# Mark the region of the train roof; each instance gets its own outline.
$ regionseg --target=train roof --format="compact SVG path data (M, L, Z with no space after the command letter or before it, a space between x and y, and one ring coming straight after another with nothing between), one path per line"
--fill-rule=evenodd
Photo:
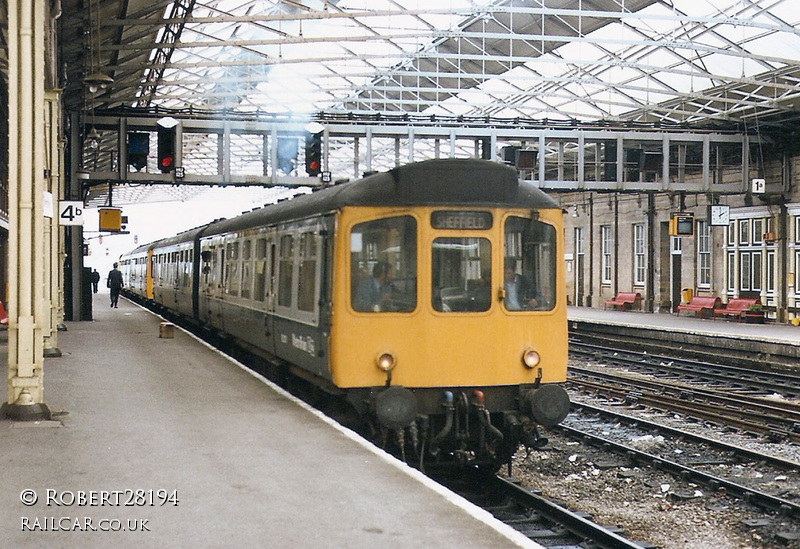
M554 200L529 182L519 180L516 170L503 164L485 160L467 159L433 159L405 165L350 182L337 185L243 214L235 218L214 222L203 232L204 236L245 229L254 226L272 224L310 217L349 206L453 206L476 207L510 207L536 209L561 208Z
M519 179L515 169L497 162L473 159L433 159L401 166L388 171L370 175L358 180L333 186L243 214L234 218L218 220L165 239L138 247L132 253L146 250L154 246L161 247L177 243L191 241L199 235L206 236L244 230L253 227L303 219L337 210L347 206L433 206L500 207L538 209L560 208L558 203L530 182Z

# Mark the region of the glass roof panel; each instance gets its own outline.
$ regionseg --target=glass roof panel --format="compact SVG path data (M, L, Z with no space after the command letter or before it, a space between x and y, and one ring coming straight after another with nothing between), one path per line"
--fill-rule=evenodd
M165 3L163 17L186 17L185 22L154 25L152 35L160 47L149 55L151 66L128 70L141 88L128 94L127 105L238 110L261 113L402 113L498 115L505 112L534 120L564 115L591 120L640 119L643 114L654 119L708 115L708 103L714 103L713 117L736 124L745 116L756 116L761 101L766 111L790 114L793 108L766 99L788 96L800 70L800 17L794 0L457 0L208 0L193 4L192 13L173 15L179 3ZM724 100L734 89L752 107L747 114ZM120 34L141 33L145 26L132 24ZM111 94L96 97L99 109Z

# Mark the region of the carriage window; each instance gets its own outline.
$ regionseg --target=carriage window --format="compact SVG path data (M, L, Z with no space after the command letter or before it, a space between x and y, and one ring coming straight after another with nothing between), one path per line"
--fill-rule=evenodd
M300 257L298 291L298 309L302 311L314 311L314 304L316 300L316 268L317 240L313 232L305 232L300 237Z
M356 311L368 312L410 312L416 308L417 294L417 240L415 219L409 216L401 216L362 223L355 226L351 234L351 283L352 305Z
M293 272L294 256L294 240L293 235L287 234L280 237L280 256L279 269L278 292L278 305L284 307L292 307L292 301Z
M556 232L553 226L529 218L509 217L505 224L504 305L507 310L551 310L555 307L556 289Z
M255 284L254 297L256 300L263 301L265 297L266 279L267 275L266 270L266 241L263 237L256 241L256 252L255 256L256 261L255 266Z
M437 238L433 244L432 257L433 309L443 312L478 312L487 311L491 305L491 242L484 238Z
M240 290L239 253L239 241L227 244L227 257L228 259L226 273L225 271L226 281L225 286L228 293L233 296L238 296Z

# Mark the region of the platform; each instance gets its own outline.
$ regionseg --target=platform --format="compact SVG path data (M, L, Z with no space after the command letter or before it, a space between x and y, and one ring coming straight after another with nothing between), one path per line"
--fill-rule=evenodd
M0 419L0 538L4 547L110 548L195 547L375 548L541 547L491 516L424 477L182 331L176 330L173 338L159 336L160 318L122 298L118 309L109 309L107 293L94 297L94 322L67 322L68 331L59 333L60 358L45 359L45 401L55 416L52 421L23 423ZM7 345L0 345L2 364L6 364Z
M617 334L650 331L658 334L661 339L679 342L690 342L707 341L713 338L716 345L730 349L747 350L769 356L783 356L789 358L800 358L800 326L796 326L768 321L763 324L742 323L724 319L704 319L681 315L632 311L606 310L572 306L567 309L569 322L584 322L606 327L613 327Z
M679 316L674 314L633 311L606 310L583 307L569 306L568 311L568 319L573 320L580 320L598 322L608 322L626 325L638 325L662 329L713 335L727 335L741 338L759 340L766 338L775 341L800 343L800 327L796 326L768 321L763 324L753 324L737 322L736 320L699 318L683 315Z

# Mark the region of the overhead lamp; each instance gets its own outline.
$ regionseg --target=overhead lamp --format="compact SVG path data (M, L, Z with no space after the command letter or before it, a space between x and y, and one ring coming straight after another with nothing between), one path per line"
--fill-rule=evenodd
M313 135L321 132L326 128L318 122L314 121L305 125L304 128L306 131Z
M179 120L176 119L170 116L166 116L168 117L163 117L157 120L157 125L163 128L168 129L173 128L179 124Z
M92 72L84 78L84 81L87 85L91 93L95 93L100 89L105 89L114 82L113 78L101 72Z
M87 138L87 144L89 148L94 149L99 148L100 136L96 129L93 126L89 132L88 131Z

